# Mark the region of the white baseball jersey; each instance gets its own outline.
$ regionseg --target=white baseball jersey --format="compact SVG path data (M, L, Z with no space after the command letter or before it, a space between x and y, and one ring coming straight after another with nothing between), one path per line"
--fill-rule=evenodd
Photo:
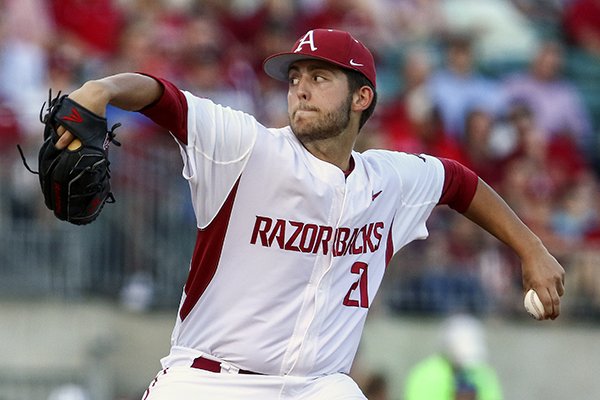
M340 372L348 373L357 350L368 310L380 285L386 267L392 255L409 242L427 237L426 220L440 199L444 185L444 167L438 158L378 150L351 154L354 166L349 174L309 153L297 139L290 128L268 129L248 115L184 92L178 113L187 117L177 136L184 163L183 176L188 180L198 227L197 241L172 338L172 351L162 362L164 367L190 365L197 354L207 354L244 369L270 375L319 376Z

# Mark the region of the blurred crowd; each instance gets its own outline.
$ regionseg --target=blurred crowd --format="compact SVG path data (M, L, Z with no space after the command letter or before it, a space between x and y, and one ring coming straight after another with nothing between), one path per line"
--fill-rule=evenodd
M275 52L288 50L299 35L311 28L326 27L348 30L373 50L378 69L379 108L360 134L359 151L374 147L453 158L470 167L495 188L543 240L568 271L569 300L581 315L600 315L600 242L599 161L600 93L593 90L600 77L600 0L84 0L0 0L0 187L11 188L10 201L3 203L0 219L39 218L26 193L38 196L35 179L23 180L24 169L14 145L19 142L34 156L41 139L40 108L50 88L67 94L87 80L119 72L139 71L167 78L185 90L254 115L267 126L287 125L286 86L267 77L261 70L263 58ZM515 255L467 221L440 207L430 222L431 238L423 244L417 242L401 252L385 285L383 299L394 310L425 312L518 310L521 286ZM149 142L164 133L141 116L110 109L108 116L123 122L125 135Z

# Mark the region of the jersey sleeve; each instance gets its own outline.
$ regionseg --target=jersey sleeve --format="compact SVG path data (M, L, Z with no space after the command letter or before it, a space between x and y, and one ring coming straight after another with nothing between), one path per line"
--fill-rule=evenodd
M392 230L394 253L413 240L424 239L429 235L426 223L436 205L444 204L462 213L467 210L473 198L477 186L478 178L475 173L456 161L422 154L418 155L401 153L393 159L393 169L398 180L397 184L400 203L393 222Z
M183 92L188 106L187 115L187 140L179 142L182 157L184 161L183 176L189 182L191 193L192 201L199 228L206 227L216 215L241 174L250 156L259 130L264 129L252 116L214 103L211 100L197 97L188 92Z
M386 184L383 190L388 190L395 194L396 200L390 205L394 210L393 219L391 227L391 239L393 246L391 252L395 253L410 242L428 237L428 231L426 223L433 210L441 198L444 181L444 167L438 158L427 155L418 155L387 151L380 151L376 153L382 162L379 166L381 175Z
M424 239L429 235L426 223L428 218L440 199L443 187L444 174L442 165L437 158L421 154L423 155L407 155L400 173L401 181L401 194L403 214L409 215L410 228L406 222L401 220L405 217L395 219L394 226L396 231L404 232L399 237L402 241L401 246L414 240Z
M187 116L188 108L186 99L183 93L172 83L165 79L141 73L156 80L163 87L163 93L159 99L153 103L138 111L157 124L170 132L180 141L185 144L187 143Z
M439 204L445 204L458 212L463 213L467 210L475 194L478 182L478 177L473 171L456 161L444 158L439 158L444 168L445 175L444 180L444 184Z

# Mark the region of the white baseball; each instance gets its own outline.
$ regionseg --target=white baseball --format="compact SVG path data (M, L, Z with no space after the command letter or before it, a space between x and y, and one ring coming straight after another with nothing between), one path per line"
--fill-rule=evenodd
M543 320L545 313L543 305L536 292L531 288L526 294L524 298L524 306L527 312L534 318L538 320Z

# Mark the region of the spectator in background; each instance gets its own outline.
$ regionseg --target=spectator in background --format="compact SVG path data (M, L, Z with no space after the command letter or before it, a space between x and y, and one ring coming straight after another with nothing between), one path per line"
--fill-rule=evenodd
M209 97L223 105L252 114L256 112L254 99L257 89L258 82L250 62L236 41L228 36L216 19L211 14L199 14L188 23L186 35L188 40L185 51L184 59L183 84L204 97ZM232 52L236 55L230 56Z
M405 0L401 1L393 0L372 0L369 2L372 6L377 20L377 28L382 42L385 46L394 48L408 44L420 44L433 43L445 28L445 21L442 10L441 3L439 0Z
M422 118L411 128L407 125L402 126L402 121L403 113L407 111L398 107L398 120L388 119L393 109L385 110L386 114L381 115L382 120L381 133L382 139L381 144L387 149L412 153L426 153L439 157L450 158L466 164L467 160L463 149L458 142L445 131L441 117L439 108L432 104L425 109Z
M511 142L508 150L499 163L501 180L498 190L506 196L511 204L521 213L529 216L536 209L540 209L538 201L547 202L552 202L557 193L557 185L550 171L553 167L549 161L548 143L543 134L536 125L531 107L525 101L516 100L508 106L504 135L510 137L506 139Z
M0 155L2 155L2 160L6 159L5 153L11 152L14 154L15 147L22 138L22 134L20 125L16 115L12 109L8 105L6 101L0 96ZM0 171L0 175L8 166L8 164ZM5 163L1 163L2 166Z
M431 55L425 48L411 48L406 53L400 71L400 79L403 83L403 88L400 95L384 103L376 118L379 125L382 145L387 149L413 153L426 153L441 157L451 158L464 163L465 159L464 154L456 140L445 132L439 109L434 103L428 85L433 66Z
M560 26L562 17L564 12L564 8L568 1L560 0L511 0L514 5L527 19L533 23L537 30L541 31L543 33L556 33ZM550 28L550 32L546 31Z
M295 24L295 30L296 34L301 34L311 29L318 28L328 28L344 30L351 30L356 37L369 38L376 29L376 23L373 6L369 2L362 0L320 0L311 8L299 7L300 15ZM369 39L366 44L369 44Z
M428 84L435 104L439 105L445 130L453 137L460 140L464 134L465 120L468 110L475 106L494 115L498 114L502 109L504 100L499 90L499 86L496 81L485 78L476 71L472 44L473 36L465 33L453 33L447 37L445 51L445 64L433 73Z
M510 103L506 114L507 126L506 136L511 136L507 139L511 142L510 147L501 164L506 165L515 159L522 158L545 159L546 149L546 143L542 133L536 125L533 117L533 113L530 106L524 100L516 99Z
M0 3L0 65L0 96L4 101L4 105L12 110L16 115L17 120L21 122L24 132L28 133L32 127L38 127L39 100L46 98L48 89L46 85L48 61L46 50L50 44L52 35L51 19L45 2L41 0L5 0Z
M180 71L177 65L186 49L184 45L185 41L181 39L185 32L187 22L169 14L164 13L155 16L139 15L129 20L119 40L117 51L114 58L110 60L106 67L108 73L115 73L126 70L144 71L148 73L161 75L176 80L180 79Z
M433 106L432 100L427 87L427 82L431 74L433 65L429 54L425 49L416 48L406 51L402 64L398 71L399 79L402 83L401 93L382 104L377 116L384 138L384 145L393 150L418 153L425 150L420 142L419 131L430 117Z
M572 182L570 186L560 193L557 206L554 210L552 217L552 226L554 231L575 251L579 249L581 245L585 243L586 238L591 231L595 229L598 223L598 216L595 212L594 202L597 201L598 196L597 185L590 179L582 179L576 182Z
M257 119L262 123L268 126L272 126L281 127L287 125L288 121L287 110L287 91L277 82L262 73L262 62L271 54L273 54L293 40L290 36L290 32L289 27L280 22L272 21L271 23L263 27L253 48L253 66L260 88L260 101L257 102Z
M45 2L41 0L0 0L0 188L0 218L4 232L10 232L10 222L30 218L36 214L38 207L39 183L36 179L30 179L30 174L24 169L15 144L21 144L28 155L37 156L37 153L29 152L28 143L34 139L39 143L41 133L38 114L41 106L41 101L47 97L47 85L49 62L46 49L51 45L52 25ZM34 138L30 133L34 128L38 129Z
M502 394L501 387L495 371L487 362L487 346L484 329L478 320L468 315L456 315L448 318L442 326L439 352L417 363L410 371L406 381L405 390L405 400L502 400Z
M19 159L18 154L15 150L15 146L24 140L23 133L20 125L17 116L0 95L0 182L4 188L9 187L7 204L11 215L15 218L32 215L34 207L31 204L31 185L24 184L15 179L15 175L22 179L26 172L17 171L14 167ZM0 220L2 220L4 211L0 206ZM2 192L0 188L0 205L2 205ZM33 188L37 191L37 186Z
M294 12L293 2L273 0L248 0L244 1L213 1L211 5L205 8L216 10L218 21L224 31L228 32L236 41L251 47L255 44L267 25L274 23L279 23L289 28L290 24L293 20Z
M47 86L57 92L60 91L67 93L77 88L79 80L84 68L84 60L71 50L68 45L64 45L57 43L53 45L48 58L47 73Z
M518 159L529 160L547 175L549 182L548 187L552 196L565 190L581 179L585 179L592 172L589 166L585 161L584 155L574 142L572 138L565 134L559 133L548 140L544 132L537 127L531 107L525 101L517 100L509 106L508 117L509 135L513 136L511 140L510 148L501 163L504 169ZM542 175L541 171L538 175Z
M561 77L564 58L562 45L555 41L548 41L543 43L531 61L530 68L526 71L517 73L506 78L503 83L503 89L509 102L518 100L526 102L531 109L535 123L547 142L559 136L570 139L576 143L580 151L585 151L591 145L592 133L590 118L581 97L576 88L571 82Z
M473 49L479 62L494 67L494 63L503 67L521 63L527 59L537 44L537 34L531 21L521 13L519 9L509 0L487 0L483 1L463 0L443 0L441 6L448 31L468 31L476 33L473 42Z
M590 54L600 57L600 0L573 0L566 3L562 20L565 33L571 44L579 47Z
M115 1L107 0L81 1L77 0L50 0L50 7L57 29L62 41L70 40L84 49L88 55L96 55L102 57L106 57L114 54L125 22L121 11L116 5Z
M501 176L498 157L493 151L491 144L491 137L495 122L495 116L485 109L475 107L467 112L464 133L461 141L462 147L466 157L466 165L474 171L493 187L497 187L498 182L501 180Z

